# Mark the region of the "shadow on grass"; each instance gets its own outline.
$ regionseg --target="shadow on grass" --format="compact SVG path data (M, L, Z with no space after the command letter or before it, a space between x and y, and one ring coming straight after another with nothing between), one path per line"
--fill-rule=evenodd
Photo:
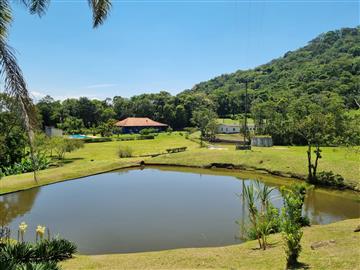
M80 160L84 160L84 158L81 158L78 157L74 158L68 158L62 159L54 158L52 159L53 163L57 165L57 166L61 166L67 164L73 163L75 161Z
M298 262L298 263L286 269L289 270L298 270L302 269L307 270L305 269L310 269L310 266L308 264L300 262Z

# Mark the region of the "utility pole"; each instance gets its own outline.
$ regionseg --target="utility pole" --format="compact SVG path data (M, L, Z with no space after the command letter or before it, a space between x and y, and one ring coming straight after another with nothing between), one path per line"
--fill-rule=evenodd
M247 107L248 87L248 79L246 79L245 82L245 94L244 111L244 128L243 126L244 132L244 144L247 144L248 135L247 118Z
M253 80L247 78L237 79L238 84L239 83L245 83L245 91L244 110L244 116L242 132L243 133L244 143L243 145L246 149L250 144L250 136L248 127L247 123L247 119L248 115L247 116L248 110L248 83ZM241 122L239 117L239 124Z

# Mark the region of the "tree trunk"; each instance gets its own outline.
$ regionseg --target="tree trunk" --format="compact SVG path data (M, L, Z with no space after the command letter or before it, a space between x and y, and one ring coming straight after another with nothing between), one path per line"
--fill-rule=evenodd
M313 168L313 179L316 180L317 169L318 163L319 158L321 158L320 149L319 145L316 145L316 151L315 149L316 157L315 162Z
M308 180L310 183L313 179L312 168L311 147L312 149L311 144L309 141L308 146L307 154L308 160Z

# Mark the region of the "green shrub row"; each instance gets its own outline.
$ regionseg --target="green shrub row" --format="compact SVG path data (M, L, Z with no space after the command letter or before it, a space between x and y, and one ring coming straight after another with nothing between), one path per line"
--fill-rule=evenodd
M59 269L56 263L63 260L71 258L77 249L76 245L66 239L55 238L54 239L41 241L35 244L18 242L14 244L8 242L0 243L0 270L5 269L38 269L55 270Z
M22 160L18 163L16 163L11 166L0 168L0 177L24 173L34 171L34 166L32 161L30 157L25 157L27 158L22 158ZM45 156L41 156L36 159L36 166L37 170L42 170L48 168L51 162L50 159Z
M91 138L77 139L79 140L83 140L85 144L86 143L90 143L103 142L107 142L112 141L112 138L106 137L101 137L99 138Z
M124 137L126 136L122 137L116 138L117 141L124 141L141 140L146 140L155 139L155 135L151 135L153 134L149 135L144 135L134 136Z

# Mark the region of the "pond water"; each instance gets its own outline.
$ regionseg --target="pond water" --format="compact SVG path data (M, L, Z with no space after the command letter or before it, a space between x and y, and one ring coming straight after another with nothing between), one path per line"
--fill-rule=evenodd
M75 242L78 246L80 252L86 254L94 254L149 251L187 247L219 246L240 243L238 222L246 222L246 212L237 194L241 194L243 185L247 185L252 181L239 173L214 172L210 170L177 171L173 168L146 168L142 170L134 169L108 173L87 177L74 181L70 181L0 196L0 224L11 226L15 238L18 224L23 221L29 224L26 240L34 240L36 224L49 226L52 235L58 233L62 236ZM329 192L317 189L310 192L306 201L305 211L313 224L323 224L360 216L360 204L357 196L350 193ZM274 205L281 208L282 202L277 188L272 194ZM263 183L278 188L274 183L285 180L271 178L270 181L265 179Z

